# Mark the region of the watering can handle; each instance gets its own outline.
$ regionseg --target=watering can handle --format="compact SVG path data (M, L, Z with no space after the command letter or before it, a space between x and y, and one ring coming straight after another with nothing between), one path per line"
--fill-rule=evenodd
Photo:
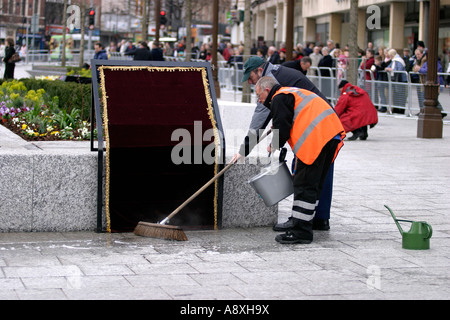
M426 239L430 239L433 233L433 230L430 224L426 223L425 224L428 229L428 233L427 237L424 238Z

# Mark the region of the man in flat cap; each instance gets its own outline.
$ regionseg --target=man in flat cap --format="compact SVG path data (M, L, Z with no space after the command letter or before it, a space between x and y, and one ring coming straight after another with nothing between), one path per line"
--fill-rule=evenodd
M261 57L253 56L248 59L244 65L244 71L242 81L255 85L262 77L267 76L273 77L281 86L288 87L294 87L309 90L328 102L327 98L323 95L313 83L301 72L297 70L279 65L274 65L269 62L265 62ZM235 154L232 161L237 161L250 153L254 146L253 142L257 142L261 133L272 119L271 111L259 102L257 102L248 133L243 142L238 153ZM314 230L330 230L329 223L333 181L334 165L331 165L325 181L313 223ZM274 231L288 231L294 226L291 218L287 222L279 223L273 227Z

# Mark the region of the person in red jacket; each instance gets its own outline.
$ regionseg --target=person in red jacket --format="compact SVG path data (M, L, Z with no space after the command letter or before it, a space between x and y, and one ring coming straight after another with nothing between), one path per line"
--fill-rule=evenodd
M367 92L359 87L353 85L345 80L342 80L339 86L341 93L341 95L335 107L335 110L339 117L346 132L352 132L354 135L347 140L355 140L359 138L362 140L366 140L368 136L367 129L369 125L372 127L378 123L378 116L377 111L372 102Z
M365 73L365 79L368 81L372 80L370 73L370 70L372 66L375 62L374 55L374 50L370 49L367 49L365 58L361 61L360 68L362 70L366 70Z

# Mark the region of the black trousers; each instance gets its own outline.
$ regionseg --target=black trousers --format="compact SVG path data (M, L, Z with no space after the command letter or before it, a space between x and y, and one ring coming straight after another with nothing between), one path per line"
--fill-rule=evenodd
M5 65L4 80L10 79L14 79L14 75L15 63L5 63Z
M305 221L311 221L313 220L327 174L333 161L335 153L340 141L336 139L332 139L324 146L318 157L313 164L308 165L297 159L297 167L293 178L294 192L294 199L292 211L292 217Z

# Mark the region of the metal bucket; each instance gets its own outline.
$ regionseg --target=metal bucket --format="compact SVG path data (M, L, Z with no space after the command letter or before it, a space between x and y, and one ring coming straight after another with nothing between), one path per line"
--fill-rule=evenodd
M266 206L272 206L294 193L293 192L293 181L291 173L288 168L285 161L279 162L273 163L262 169L261 173L248 180L248 182L263 200Z

